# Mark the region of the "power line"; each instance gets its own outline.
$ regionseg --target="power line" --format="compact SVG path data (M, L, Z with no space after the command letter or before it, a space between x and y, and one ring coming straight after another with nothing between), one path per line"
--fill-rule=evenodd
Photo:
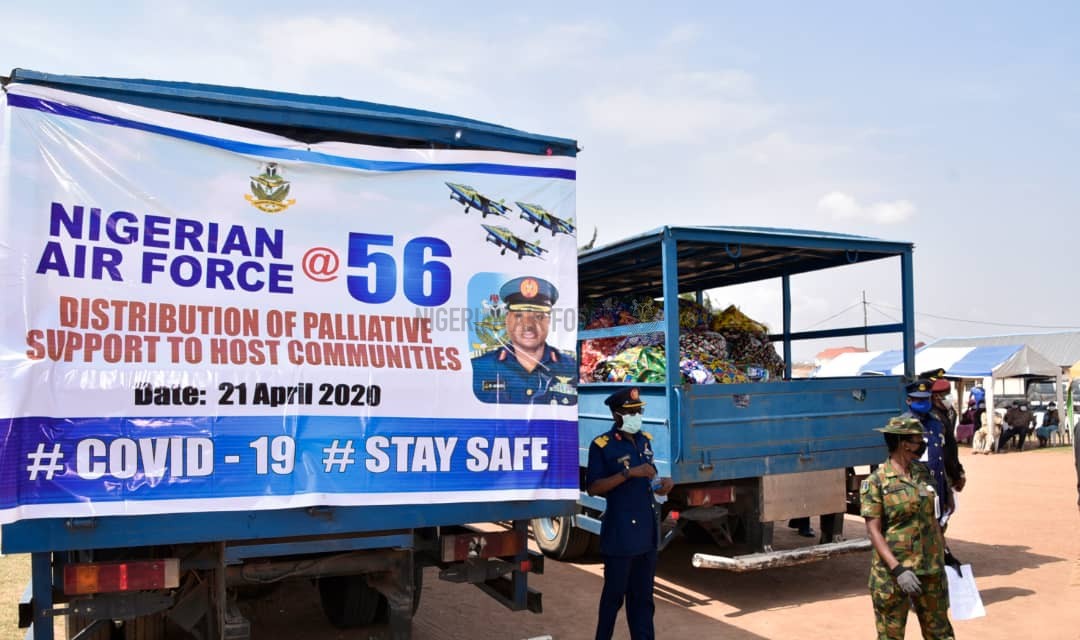
M836 313L809 326L808 329L813 329L833 319L834 319L856 307L863 304L863 303L860 299L849 306Z
M900 323L901 321L897 318L883 311L874 303L869 303L869 307L886 318L895 322ZM915 332L933 340L939 339L937 338L939 337L916 328Z
M1072 326L1042 325L1038 325L1014 323L1008 323L980 320L974 320L947 316L923 312L916 312L916 315L951 321L975 324L1011 327L1042 329L1058 329L1080 331L1080 327ZM898 307L876 303L884 307L895 310L900 311Z

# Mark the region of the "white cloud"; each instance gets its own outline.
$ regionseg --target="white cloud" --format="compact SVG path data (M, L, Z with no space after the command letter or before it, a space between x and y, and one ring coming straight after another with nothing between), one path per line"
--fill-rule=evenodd
M692 44L698 41L704 33L702 26L698 24L683 24L674 27L665 34L660 42L661 46L683 46Z
M259 30L260 44L264 50L273 51L273 57L267 61L272 64L283 63L309 68L330 64L345 64L365 68L378 68L390 57L407 51L411 45L410 41L398 33L389 25L357 18L339 18L331 20L314 17L296 17L283 21L264 22Z
M805 167L809 164L817 164L850 151L848 147L833 143L813 143L797 140L785 131L773 131L759 139L741 146L737 151L738 154L753 163L761 165L784 163L794 166L800 164Z
M862 204L854 197L844 192L834 191L822 197L817 204L817 211L836 220L852 220L861 219L883 224L895 224L907 221L914 216L916 209L915 205L907 200L884 201L866 204Z
M882 224L896 224L906 221L915 215L915 207L910 201L904 200L898 200L896 201L875 203L868 208L868 213L872 219Z
M855 198L847 194L833 191L820 199L817 205L818 211L825 213L836 219L848 219L860 217L861 208Z
M672 79L674 85L690 88L705 94L723 95L732 98L736 97L753 98L756 89L754 77L750 73L736 69L723 69L714 71L686 71L673 74Z
M711 72L677 72L648 85L648 89L622 90L596 93L585 99L585 112L590 124L598 130L619 135L633 145L648 144L711 143L718 137L738 135L762 127L775 117L780 110L754 96L752 75L738 70L723 70Z
M522 37L515 37L514 52L512 56L505 56L505 50L500 54L498 49L492 52L499 61L505 65L519 64L532 70L567 65L579 67L583 59L595 60L595 52L602 50L609 45L612 35L609 26L600 23L585 22L581 23L558 24L545 27L539 30L527 29ZM500 48L504 45L497 40L493 44Z

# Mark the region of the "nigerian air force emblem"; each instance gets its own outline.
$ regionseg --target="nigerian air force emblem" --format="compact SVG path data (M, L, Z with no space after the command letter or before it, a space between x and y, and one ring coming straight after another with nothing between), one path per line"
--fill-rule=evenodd
M278 165L274 163L267 163L263 173L257 176L252 176L250 184L251 194L246 194L245 199L261 211L268 213L279 213L296 203L296 199L288 199L290 188L290 182L284 179L278 172Z

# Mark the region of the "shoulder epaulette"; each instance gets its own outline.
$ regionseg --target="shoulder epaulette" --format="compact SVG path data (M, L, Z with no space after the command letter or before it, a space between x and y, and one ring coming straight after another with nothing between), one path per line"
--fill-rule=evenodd
M599 436L593 440L593 443L597 445L599 448L603 448L607 445L609 441L609 436L606 434L602 434L604 435Z

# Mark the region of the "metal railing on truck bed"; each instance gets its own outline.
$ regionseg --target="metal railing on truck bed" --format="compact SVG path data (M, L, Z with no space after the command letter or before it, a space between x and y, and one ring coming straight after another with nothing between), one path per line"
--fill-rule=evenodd
M673 477L677 486L662 509L666 516L675 513L685 520L699 515L714 540L747 543L753 552L772 551L772 521L823 513L822 543L834 543L842 534L842 514L851 486L850 468L879 462L886 455L880 436L871 430L904 409L903 382L913 374L914 342L912 244L841 234L780 229L725 227L665 227L579 255L580 307L614 295L657 299L663 319L610 327L578 330L579 345L591 340L651 335L664 349L664 382L581 382L579 389L579 459L584 468L592 439L611 428L610 413L602 400L615 389L636 383L645 401L644 428L650 433L660 475ZM680 294L694 294L700 307L706 290L779 278L782 292L782 331L767 338L782 345L783 380L728 384L685 384L680 373ZM792 275L891 258L898 259L903 318L897 323L799 332L792 332ZM791 380L793 341L888 333L901 333L906 376ZM573 521L592 534L598 533L604 499L586 496L583 488L581 512ZM819 553L803 553L790 559L791 564L851 550L861 545L840 545ZM825 495L799 495L807 483L832 487ZM547 548L576 548L583 545L551 545ZM777 566L770 560L756 566Z

